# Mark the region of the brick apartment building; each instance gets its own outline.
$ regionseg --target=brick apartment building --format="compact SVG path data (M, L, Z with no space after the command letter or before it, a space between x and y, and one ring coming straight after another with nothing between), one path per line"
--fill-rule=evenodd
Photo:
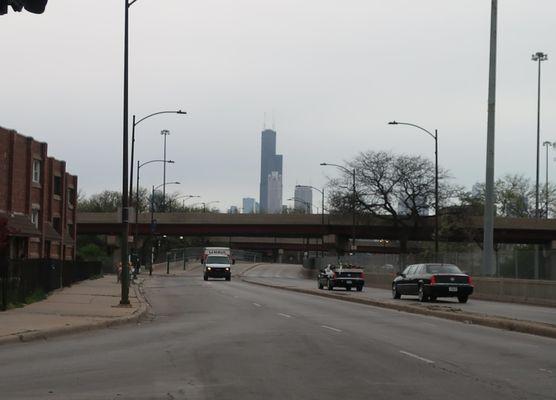
M47 156L47 144L19 134L15 131L0 127L0 231L0 238L7 236L7 247L9 259L61 259L63 253L65 260L75 260L76 228L76 211L77 177L66 172L66 162Z

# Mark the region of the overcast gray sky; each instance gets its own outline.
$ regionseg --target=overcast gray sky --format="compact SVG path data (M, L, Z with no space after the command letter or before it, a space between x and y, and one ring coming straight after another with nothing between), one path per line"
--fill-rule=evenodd
M168 168L168 179L181 181L180 193L202 195L204 201L221 200L221 209L240 204L242 196L259 197L260 139L264 113L275 114L278 152L284 154L284 201L293 195L294 184L323 185L336 171L318 166L323 161L340 163L367 149L421 154L433 158L434 142L421 132L408 127L388 127L388 120L406 121L439 130L440 164L451 171L455 182L468 186L484 178L486 134L490 0L138 0L130 9L130 114L141 116L160 110L182 108L189 116L159 116L144 122L137 129L137 158L145 161L163 156L161 130L168 129L168 157L177 162ZM66 160L70 171L78 175L80 187L88 195L107 189L121 190L123 2L114 0L50 0L45 14L11 13L0 18L2 43L0 125L49 143L49 155ZM543 64L541 140L556 140L556 3L552 0L500 0L496 147L496 177L508 173L522 173L534 178L536 135L536 66L530 55L538 50L549 54L549 60ZM148 187L162 183L162 166L154 164L142 170L142 183ZM550 162L552 174L556 176L555 162Z

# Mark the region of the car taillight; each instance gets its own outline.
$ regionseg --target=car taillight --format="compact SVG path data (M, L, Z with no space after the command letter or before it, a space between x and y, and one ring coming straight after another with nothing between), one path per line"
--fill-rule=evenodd
M360 276L362 280L363 279L364 281L365 277L365 274L362 272Z
M468 278L468 284L471 285L473 284L473 281L471 276L466 277Z
M332 278L335 279L336 279L336 274L334 271Z
M436 276L434 275L432 275L430 279L430 285L435 285L436 283Z

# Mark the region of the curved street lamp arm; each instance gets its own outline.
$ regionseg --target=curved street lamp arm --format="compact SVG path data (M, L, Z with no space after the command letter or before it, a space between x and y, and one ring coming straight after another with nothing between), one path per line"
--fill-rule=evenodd
M310 188L315 190L322 194L323 192L322 190L317 188L313 186L307 185L298 185L298 187ZM328 164L326 165L330 165L332 164Z
M139 168L140 168L148 164L156 162L164 162L172 164L175 163L173 160L152 160L150 161L149 161L139 164Z
M334 166L343 170L348 173L348 174L353 175L353 170L349 170L349 169L341 165L329 163L322 163L319 165L324 166Z
M424 128L415 124L403 122L393 121L388 123L390 125L405 125L414 127L423 131L433 138L434 139L436 139L436 135L432 133Z
M136 126L143 121L151 117L162 114L171 114L169 113L176 114L187 114L187 113L181 110L169 110L165 111L161 111L153 113L142 118L135 122L134 126ZM133 0L136 1L138 0Z
M165 185L177 184L176 185L180 184L180 182L175 181L177 182L167 182L159 185L155 187L153 191L155 191L159 188Z

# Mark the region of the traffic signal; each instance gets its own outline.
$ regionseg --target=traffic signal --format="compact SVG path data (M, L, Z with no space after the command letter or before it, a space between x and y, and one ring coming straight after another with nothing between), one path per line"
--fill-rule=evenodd
M21 11L23 8L29 12L37 14L42 14L45 10L46 5L48 0L0 0L0 15L6 14L8 11L8 6L11 6L12 10L17 12Z

